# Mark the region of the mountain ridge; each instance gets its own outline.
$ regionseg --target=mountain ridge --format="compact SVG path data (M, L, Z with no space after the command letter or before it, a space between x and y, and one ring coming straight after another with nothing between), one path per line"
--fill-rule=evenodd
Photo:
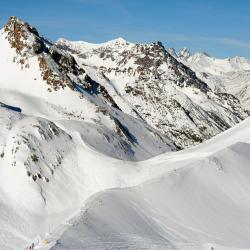
M236 113L240 114L242 120L246 115L235 106L240 107L238 100L231 95L226 93L214 93L207 84L199 79L193 71L170 55L166 50L164 46L159 42L148 44L140 44L126 43L117 47L107 42L107 43L96 45L81 46L79 42L76 43L64 40L59 40L56 45L61 48L69 51L83 68L90 67L97 68L106 78L111 84L115 86L120 95L127 100L140 115L145 120L152 126L159 129L161 133L168 135L180 148L187 147L198 143L218 133L216 132L219 127L223 127L223 121L226 118L230 125L230 120ZM217 117L218 112L214 110L204 110L204 106L200 105L192 91L197 93L204 99L203 102L212 102L208 106L213 106L222 108L226 105L228 107L236 108L230 115L229 120L225 117ZM186 118L187 126L182 125L181 116ZM225 110L220 110L220 114L224 114L230 112L228 108ZM206 124L211 119L210 126L215 128L210 129ZM207 118L203 120L203 125L199 124L203 116ZM179 110L180 116L176 116L176 110ZM163 93L168 93L165 97ZM176 127L172 130L170 127ZM188 108L191 105L192 109ZM215 124L219 122L218 126Z
M97 127L101 125L107 126L107 129L115 132L116 141L120 137L124 150L131 143L129 133L126 133L126 127L130 126L130 130L134 130L133 123L137 124L134 132L130 131L131 135L134 133L138 133L140 129L145 132L145 138L152 137L152 142L160 145L155 150L167 150L168 146L163 144L170 140L157 133L154 129L147 125L142 121L124 114L109 94L105 87L97 82L92 80L83 69L78 66L74 58L69 54L59 50L56 46L40 38L37 31L29 33L32 29L28 24L23 22L16 18L11 18L6 27L6 32L3 32L1 41L4 60L2 60L1 66L6 68L6 72L3 72L0 85L3 90L2 97L5 103L11 105L19 106L24 113L33 115L33 111L50 119L54 119L50 112L60 119L74 119L80 121L85 121ZM18 92L25 96L30 96L38 98L37 100L41 100L42 109L34 110L28 106L28 103L24 103L23 97L18 97L13 105L10 99L9 91ZM15 42L16 36L15 31L18 35L18 41L22 46L15 43L13 48L9 49L10 40ZM20 78L25 82L22 85L18 84ZM8 71L14 71L17 75L10 75ZM40 49L35 54L37 42ZM151 155L149 150L145 150L145 155ZM124 125L124 119L128 121ZM106 130L100 128L102 132ZM138 138L137 141L144 140ZM123 156L127 155L124 151ZM111 138L115 135L111 135ZM133 157L132 155L127 157Z
M201 53L194 53L185 58L176 56L177 60L179 60L185 64L193 69L199 76L203 80L216 92L226 92L235 95L241 102L244 109L249 113L250 107L250 79L249 75L250 71L250 59L243 57L235 56L235 57L220 59L208 56L207 54Z
M214 92L208 84L197 77L195 72L169 54L160 42L148 44L133 44L118 40L98 47L84 44L84 53L79 53L64 44L55 44L40 36L37 30L16 17L12 17L0 33L0 226L0 248L10 250L34 248L43 250L54 249L92 249L126 248L131 249L169 247L176 249L198 248L208 250L212 248L229 249L249 247L249 167L249 118L242 122L247 116L237 98L230 94Z

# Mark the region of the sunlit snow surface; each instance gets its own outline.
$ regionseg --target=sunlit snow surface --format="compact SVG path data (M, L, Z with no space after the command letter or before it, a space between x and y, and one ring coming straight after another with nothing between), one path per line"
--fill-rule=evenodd
M141 162L137 167L141 170L132 178L142 183L134 187L102 191L89 199L86 203L81 213L72 220L53 248L54 249L120 249L169 249L250 249L250 235L250 170L249 166L250 158L250 121L249 119L238 126L198 147L177 153L171 153L159 156L145 162Z
M242 249L250 249L250 171L249 167L250 155L250 123L249 119L215 138L194 148L178 152L167 152L175 149L172 143L166 138L161 138L160 134L144 122L111 107L100 97L73 91L67 88L49 92L46 83L42 79L38 61L36 56L28 58L29 68L21 70L19 65L12 62L16 51L10 47L1 30L0 39L1 68L0 82L0 248L6 250L27 249L33 242L36 249L69 249L73 250L84 249ZM85 66L86 72L102 83L114 97L119 106L128 113L132 113L131 105L119 95L115 85L106 86L102 76L91 67ZM114 119L119 120L131 134L131 141L126 140L116 130ZM111 43L119 46L127 42L119 38ZM100 107L109 112L108 116L99 111ZM187 88L184 95L191 96ZM198 96L195 102L201 102Z

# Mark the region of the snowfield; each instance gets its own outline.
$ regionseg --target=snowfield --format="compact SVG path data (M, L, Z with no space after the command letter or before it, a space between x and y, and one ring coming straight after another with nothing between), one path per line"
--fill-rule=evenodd
M206 143L189 150L159 156L138 164L141 171L135 175L135 179L141 179L142 183L134 187L126 188L119 188L103 191L95 195L88 200L80 214L70 221L70 225L61 236L52 249L188 249L250 249L250 243L249 237L250 231L250 171L249 167L250 133L250 121L249 119L238 126L211 140Z
M12 16L0 33L0 224L0 250L26 250L33 245L33 250L127 249L191 249L218 250L250 249L250 118L242 121L247 115L241 107L238 99L226 93L216 94L190 70L165 51L161 44L139 45L131 44L120 38L100 45L94 45L83 42L70 43L70 48L62 48L39 36L36 29ZM107 53L121 60L126 53L134 56L125 57L123 72L112 68L117 66L117 61L99 56L98 50L105 48L112 51ZM145 66L160 58L162 62L157 70L170 79L158 80L153 68ZM191 146L220 132L222 133L194 147L177 152L176 142ZM100 68L106 59L112 69L105 74ZM152 77L149 81L141 75L141 66ZM160 128L152 121L155 116L165 127ZM141 62L144 52L153 57ZM125 94L127 86L135 95ZM135 60L141 61L134 69L127 70L135 65ZM82 50L83 55L76 54L75 50ZM168 107L163 105L169 97ZM59 40L66 46L67 40ZM167 132L176 131L170 137ZM140 95L142 88L146 95ZM139 102L144 109L137 107ZM197 132L196 138L192 131ZM175 131L178 126L181 130Z
M193 249L250 249L249 235L250 227L250 171L249 167L250 133L250 120L248 119L235 127L203 144L183 151L164 154L142 162L127 162L103 155L86 145L79 135L70 136L47 120L30 118L18 113L1 108L1 127L5 121L12 121L6 124L1 141L5 144L4 156L0 158L1 173L0 177L1 207L0 219L1 227L0 246L5 249L23 249L34 241L36 249ZM30 154L30 148L36 152L39 157L38 163ZM25 135L27 143L20 143ZM10 135L6 138L10 126L12 127ZM51 137L43 142L42 136ZM38 180L34 182L34 175ZM26 167L22 162L27 162Z

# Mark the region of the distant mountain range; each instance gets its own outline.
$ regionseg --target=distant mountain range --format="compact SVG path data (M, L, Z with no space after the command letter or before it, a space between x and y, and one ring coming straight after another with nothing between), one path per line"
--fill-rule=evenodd
M175 53L174 49L170 49L169 52L178 60L195 71L198 77L207 83L212 90L218 93L221 92L226 92L235 95L239 99L243 107L249 114L250 110L250 59L242 57L237 57L222 59L214 58L205 53L199 53L191 54L186 47L179 52L180 53Z

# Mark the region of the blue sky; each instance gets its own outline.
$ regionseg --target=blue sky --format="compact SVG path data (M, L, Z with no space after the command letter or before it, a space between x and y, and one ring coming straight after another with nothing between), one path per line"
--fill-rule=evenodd
M9 16L15 15L36 26L43 35L53 40L63 37L73 40L83 40L91 42L101 42L119 37L122 37L129 41L136 42L141 42L162 41L165 46L179 49L185 46L192 51L205 51L212 56L223 57L239 55L250 58L250 0L244 0L153 0L46 0L2 0L0 7L0 25L3 26Z

